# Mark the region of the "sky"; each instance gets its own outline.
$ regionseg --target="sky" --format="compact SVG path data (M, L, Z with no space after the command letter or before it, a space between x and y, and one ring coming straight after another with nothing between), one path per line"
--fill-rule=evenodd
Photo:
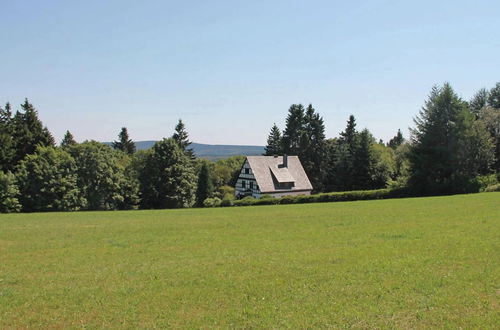
M158 140L171 135L179 117L184 121L192 142L215 144L264 145L273 122L283 130L288 109L293 103L312 104L325 120L327 138L336 137L343 129L350 114L355 115L359 129L368 128L377 139L389 140L400 127L407 138L408 131L433 86L449 82L460 96L467 100L480 88L490 88L500 81L500 1L383 1L216 1L136 1L118 0L100 1L0 0L0 105L10 101L16 110L26 97L37 108L40 118L59 142L68 129L79 140L115 141L121 128L126 126L133 140Z

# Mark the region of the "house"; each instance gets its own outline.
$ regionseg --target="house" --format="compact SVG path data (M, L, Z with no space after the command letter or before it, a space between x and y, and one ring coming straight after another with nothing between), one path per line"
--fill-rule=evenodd
M313 188L303 168L298 156L247 156L236 183L235 190L235 197L240 198L251 196L258 198L265 194L275 197L280 197L288 195L310 195Z

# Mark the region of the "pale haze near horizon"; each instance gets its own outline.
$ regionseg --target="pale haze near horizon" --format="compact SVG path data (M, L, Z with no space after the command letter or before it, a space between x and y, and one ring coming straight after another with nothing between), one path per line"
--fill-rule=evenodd
M327 138L339 136L350 113L356 117L359 129L368 128L377 139L389 140L400 127L406 137L416 115L423 105L433 85L450 82L458 94L467 100L481 87L492 88L500 79L499 1L359 1L355 3L339 1L141 1L0 1L1 28L0 33L0 101L2 106L9 100L16 111L26 96L35 106L43 122L59 142L66 130L70 130L78 141L89 139L104 141L116 140L121 127L125 126L134 140L156 140L170 136L179 117L185 122L191 140L198 143L264 145L273 122L283 129L288 108L292 103L312 104L325 120Z

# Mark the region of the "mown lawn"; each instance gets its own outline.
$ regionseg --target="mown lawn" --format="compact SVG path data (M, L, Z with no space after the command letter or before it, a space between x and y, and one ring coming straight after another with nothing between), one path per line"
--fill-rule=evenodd
M304 328L330 327L379 328L496 328L500 323L500 192L444 197L335 203L206 209L0 215L0 328L75 328L79 327L100 328L118 327L131 328L173 327Z

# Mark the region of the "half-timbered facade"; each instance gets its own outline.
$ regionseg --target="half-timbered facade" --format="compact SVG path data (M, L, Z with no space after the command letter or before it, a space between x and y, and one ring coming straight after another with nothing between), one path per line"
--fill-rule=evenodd
M240 198L248 196L259 198L264 194L276 197L280 197L288 195L309 195L313 188L297 156L285 156L248 156L245 161L240 172L235 188L235 197Z

